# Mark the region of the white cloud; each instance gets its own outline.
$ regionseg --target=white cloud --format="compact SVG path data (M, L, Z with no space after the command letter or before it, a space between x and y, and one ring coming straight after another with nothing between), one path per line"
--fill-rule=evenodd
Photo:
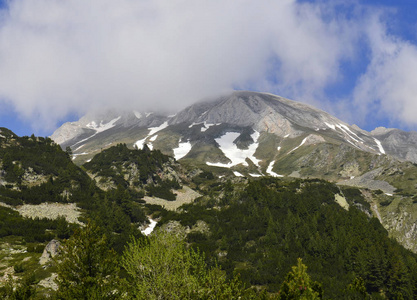
M370 117L389 118L392 122L401 123L412 127L417 125L417 46L399 38L389 34L383 22L380 18L375 18L369 21L368 31L369 43L371 47L371 60L366 71L359 79L354 92L354 99L356 106L364 118Z
M235 88L254 89L271 92L326 107L326 89L334 83L343 80L346 75L341 68L342 62L357 63L356 58L361 52L359 45L365 41L369 47L369 66L359 80L352 97L357 108L363 112L363 119L376 109L381 116L391 114L393 119L415 124L417 85L417 46L387 34L383 21L387 16L362 7L355 1L348 3L349 13L345 13L340 1L318 1L314 3L300 3L294 0L240 0L121 0L117 1L109 0L10 0L9 8L0 15L0 101L9 101L21 117L29 119L36 127L53 129L57 121L69 114L83 114L90 110L106 107L125 107L143 111L155 109L177 110L197 100ZM349 107L350 102L338 101L338 107ZM354 119L360 114L352 113Z
M320 95L325 87L340 76L339 62L352 56L352 43L355 38L351 24L339 18L328 18L329 14L323 10L324 6L312 4L302 4L289 0L283 1L263 0L259 1L211 0L200 1L184 0L150 0L146 1L128 0L66 0L11 0L9 9L2 14L0 25L0 98L10 100L21 115L45 126L53 127L56 121L69 113L82 114L91 109L106 106L124 106L146 110L158 108L177 109L199 99L236 87L253 87L295 97Z

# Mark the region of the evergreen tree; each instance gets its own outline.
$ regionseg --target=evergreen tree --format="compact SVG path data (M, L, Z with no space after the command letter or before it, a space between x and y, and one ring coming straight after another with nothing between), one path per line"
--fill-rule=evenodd
M121 299L121 292L118 277L118 269L115 252L109 249L105 235L101 235L99 228L90 222L81 230L77 230L71 238L66 243L59 258L62 261L57 261L58 273L57 283L58 287L57 295L58 299Z
M317 282L313 282L310 277L307 273L307 266L302 263L302 259L298 257L297 266L292 266L292 271L289 272L287 276L280 289L278 299L286 300L293 299L305 299L307 300L322 299L323 293L321 285Z

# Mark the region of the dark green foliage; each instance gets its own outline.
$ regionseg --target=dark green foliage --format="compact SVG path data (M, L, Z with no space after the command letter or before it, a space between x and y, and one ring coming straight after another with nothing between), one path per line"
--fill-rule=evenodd
M147 189L149 196L152 196L164 199L169 201L173 201L176 200L176 194L175 194L170 190L173 189L177 189L181 188L177 181L175 179L171 180L168 180L162 181L157 185L152 184L147 187Z
M8 208L0 206L0 237L3 237L11 235L22 236L28 242L43 242L48 241L54 238L54 234L48 230L53 230L57 228L58 222L57 220L41 219L37 218L33 219L28 218L24 218L17 212Z
M27 170L28 168L32 168L35 174L55 175L59 175L59 168L66 168L70 160L64 151L49 138L35 137L16 137L8 142L2 142L8 146L6 147L0 147L0 158L3 162L3 168L6 172L5 180L9 182L19 182L23 174L23 170Z
M118 145L107 149L98 154L89 162L83 165L84 168L100 176L109 177L118 185L127 186L128 184L123 177L123 168L128 167L131 163L136 164L139 171L138 182L144 184L150 177L154 180L158 180L157 171L162 168L163 164L169 161L169 157L163 154L158 150L151 151L143 150L132 150L127 148L126 144L118 144Z
M366 208L366 209L370 209L370 205L365 199L359 189L355 188L351 188L345 187L346 188L342 188L343 195L344 195L348 202L355 204L359 204Z
M85 193L89 191L88 187L92 181L87 174L78 167L73 164L69 156L56 144L51 139L31 136L32 137L19 137L15 136L3 142L4 147L0 147L0 159L2 162L4 173L4 179L11 184L4 186L0 186L0 201L12 205L20 205L24 203L31 204L39 204L43 202L81 202L87 198ZM40 177L27 186L22 184L23 176L26 172L35 178ZM70 196L63 196L66 194Z
M243 281L250 285L264 286L271 292L277 293L286 275L300 256L309 268L309 273L312 279L322 283L325 297L338 299L344 297L344 292L355 276L363 278L367 293L372 294L382 290L390 298L396 298L400 294L406 299L416 298L417 274L416 256L389 238L386 231L377 219L368 217L353 205L347 212L334 201L334 195L340 192L337 186L321 180L305 180L283 181L270 178L249 182L243 192L232 193L230 185L226 184L223 191L225 196L219 200L209 200L197 205L183 205L183 213L169 216L180 221L182 225L192 227L198 219L205 221L210 227L210 235L190 234L187 240L206 253L207 258L219 257L219 263L228 273L239 272ZM348 191L349 197L358 202L360 201L358 192ZM218 256L217 252L228 254Z
M119 299L121 295L121 291L118 285L118 269L116 253L110 248L105 237L97 226L89 222L85 228L76 231L74 235L65 243L60 257L61 261L57 264L58 270L58 279L57 277L58 290L57 295L59 299Z
M299 258L296 266L293 266L291 271L287 275L285 281L282 283L280 291L278 293L278 299L282 300L301 299L309 300L322 299L323 297L323 289L320 283L312 281L307 273L307 267L302 263L302 259Z
M17 263L14 267L15 274L16 273L22 273L25 269L24 265L22 264L24 263Z
M35 279L33 273L32 275L23 277L23 279L18 283L14 282L10 276L9 278L4 286L0 287L0 298L6 300L26 300L33 299L36 294L36 289L34 285Z

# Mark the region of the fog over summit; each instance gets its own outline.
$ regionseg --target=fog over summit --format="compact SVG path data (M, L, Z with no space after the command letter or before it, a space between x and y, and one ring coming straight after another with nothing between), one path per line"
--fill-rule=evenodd
M11 0L2 8L0 18L0 103L6 104L22 118L30 120L34 130L50 132L70 115L78 115L104 108L124 107L128 109L177 111L198 100L236 89L254 90L272 93L318 106L349 122L365 126L370 112L374 118L384 118L410 125L415 124L414 115L415 76L409 66L417 62L416 45L390 33L387 23L396 14L391 11L355 3L343 4L331 2L275 1L176 1L156 0L148 1L72 0L63 2L50 0L35 1ZM337 88L338 94L327 93Z

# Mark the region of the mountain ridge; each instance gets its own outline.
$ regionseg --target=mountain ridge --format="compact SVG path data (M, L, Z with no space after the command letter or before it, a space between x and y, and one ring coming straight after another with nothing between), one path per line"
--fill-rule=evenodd
M173 149L180 147L180 143L188 142L193 146L202 142L206 145L215 144L215 139L228 132L246 132L250 129L261 133L272 134L281 139L292 139L305 135L304 138L311 134L322 137L315 140L317 141L323 138L327 141L347 144L360 150L375 154L389 154L400 160L408 160L417 163L417 146L412 142L417 140L417 133L412 132L408 133L397 129L384 130L380 129L369 132L361 129L355 125L351 126L329 114L312 106L283 98L272 94L243 91L236 91L231 94L214 99L196 103L172 116L165 116L152 113L109 111L103 114L88 114L76 122L66 123L54 132L50 137L64 148L70 145L76 158L75 163L80 160L80 164L91 158L97 151L90 153L81 149L95 141L100 141L94 150L105 148L118 142L125 142L131 147L145 144L158 145L158 141L162 136L158 132L171 132L173 136L162 139L160 144L165 144L159 149L167 154L174 155ZM405 147L400 146L403 141L407 142ZM174 136L178 137L177 141L173 140Z

